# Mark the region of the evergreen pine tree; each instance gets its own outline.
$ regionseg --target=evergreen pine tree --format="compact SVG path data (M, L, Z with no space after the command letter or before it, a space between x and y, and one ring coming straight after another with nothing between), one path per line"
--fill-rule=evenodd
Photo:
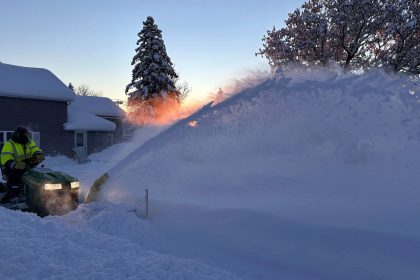
M153 17L149 16L143 23L143 28L138 34L139 38L137 42L138 47L135 49L136 53L131 64L135 66L132 72L132 80L127 86L125 92L129 95L128 100L128 104L132 106L138 106L145 102L151 104L156 104L157 100L164 100L168 98L178 100L179 96L174 81L178 77L173 67L173 65L168 55L162 38L161 31L155 23Z

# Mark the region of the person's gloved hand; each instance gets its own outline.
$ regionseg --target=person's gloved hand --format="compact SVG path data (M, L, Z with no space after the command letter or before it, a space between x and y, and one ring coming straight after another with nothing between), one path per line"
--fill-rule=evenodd
M15 169L22 170L26 168L27 164L23 161L19 161L15 163L14 168Z
M38 154L34 156L34 160L36 164L37 162L37 164L43 161L44 159L45 161L45 158L43 154Z

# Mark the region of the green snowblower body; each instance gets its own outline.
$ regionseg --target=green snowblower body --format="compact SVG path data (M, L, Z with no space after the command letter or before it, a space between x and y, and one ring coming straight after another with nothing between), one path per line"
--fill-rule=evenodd
M32 211L41 216L52 215L62 215L77 208L79 201L79 183L78 179L64 173L41 167L36 167L29 170L23 175L22 180L24 187L19 199L18 207L9 204L4 206L8 208Z
M28 206L41 215L61 215L73 210L78 206L79 183L78 179L64 173L45 168L33 168L25 173L22 178L22 180L26 186L26 198Z

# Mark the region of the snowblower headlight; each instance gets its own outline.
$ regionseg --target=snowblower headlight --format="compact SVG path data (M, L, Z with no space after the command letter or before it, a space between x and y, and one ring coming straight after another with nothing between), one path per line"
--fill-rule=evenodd
M75 188L79 188L80 185L78 181L74 182L71 182L70 185L72 189Z
M48 183L50 184L45 184L44 186L44 190L60 190L62 189L62 185L60 184L56 184Z

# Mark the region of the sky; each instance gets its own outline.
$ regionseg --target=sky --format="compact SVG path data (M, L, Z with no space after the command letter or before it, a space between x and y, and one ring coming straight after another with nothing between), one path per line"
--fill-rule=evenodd
M126 100L125 87L131 80L132 60L135 53L137 34L141 29L147 16L152 16L161 30L168 54L175 66L181 80L187 82L192 89L189 100L199 100L228 85L233 80L245 75L251 71L268 69L268 62L263 58L254 54L263 46L262 38L273 26L282 27L288 14L305 2L301 0L280 1L276 0L223 0L205 1L183 0L176 1L164 0L148 1L123 0L119 1L103 0L76 0L68 1L46 0L39 1L29 0L0 0L0 62L16 65L49 69L66 84L72 83L75 87L84 84L108 97L115 99Z

